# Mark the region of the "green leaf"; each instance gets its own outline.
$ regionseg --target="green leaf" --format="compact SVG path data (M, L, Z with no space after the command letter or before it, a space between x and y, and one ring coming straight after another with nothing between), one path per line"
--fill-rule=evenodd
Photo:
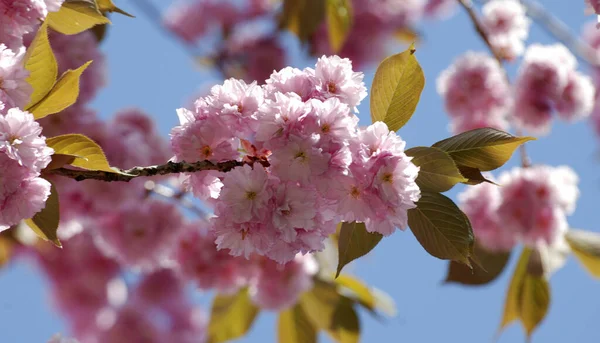
M340 343L358 343L360 340L360 329L359 320L352 301L345 297L341 297L340 301L335 309L332 320L331 326L327 331L330 336L336 341Z
M590 274L596 278L600 278L600 235L599 233L580 230L572 230L567 231L566 239L574 255Z
M509 324L516 320L520 320L523 325L528 336L530 336L534 330L541 322L544 318L548 310L550 302L550 289L548 281L544 277L543 266L539 252L526 247L522 253L514 273L507 293L504 312L500 327L500 331Z
M247 289L243 289L234 295L216 295L213 301L210 320L208 328L208 343L214 343L227 342L244 336L250 329L259 311L259 310L250 300Z
M307 316L316 328L326 330L332 326L333 320L333 316L339 303L341 300L341 296L334 284L315 279L313 289L302 294L299 302Z
M364 306L373 312L376 308L377 300L372 293L370 288L361 281L348 275L341 274L335 279L335 283L351 291L356 299Z
M317 331L309 319L300 305L296 304L295 306L280 313L278 323L278 342L283 343L317 343Z
M65 109L75 103L79 95L79 81L80 77L84 71L93 61L90 61L75 70L68 70L61 76L47 95L32 107L27 110L32 113L37 120L51 114L57 113Z
M381 121L386 123L390 131L396 131L406 124L415 111L425 84L425 78L422 70L414 54L415 50L412 45L409 49L399 54L391 56L382 61L375 74L372 86L370 104L372 122Z
M309 40L317 30L325 18L325 0L285 0L282 13L279 19L279 27L283 29L287 29L295 34L303 43Z
M52 29L66 35L72 35L80 33L89 29L97 25L106 24L110 24L110 22L100 11L95 1L93 0L66 0L61 7L59 11L49 13L46 19L46 21Z
M119 8L114 4L112 0L97 0L98 9L102 12L115 12L132 18L136 18L134 16L126 12Z
M54 149L55 154L70 156L75 157L73 161L69 163L70 165L88 170L94 170L118 173L115 169L111 168L101 147L88 137L80 134L68 134L65 135L53 137L46 140L48 146Z
M528 141L535 140L533 137L516 137L502 131L491 128L481 128L465 132L436 143L432 146L447 152L453 158L457 165L468 167L475 168L481 171L490 171L498 168L505 164L510 158L515 150L522 144Z
M29 104L24 108L27 109L38 102L48 94L52 88L56 80L58 72L58 67L56 59L49 42L47 28L47 24L43 23L38 30L36 35L26 53L25 58L25 68L30 72L27 82L32 86L33 90Z
M13 254L13 250L14 240L13 240L8 237L3 236L5 235L0 235L0 268L1 268L10 262L11 258ZM12 227L11 229L8 230L12 230Z
M350 223L342 223L338 243L338 265L336 275L338 277L343 267L352 261L365 255L373 249L383 237L380 233L371 233L367 231L364 223L359 223L354 222Z
M495 183L489 180L484 177L479 169L458 165L458 168L462 176L468 180L462 183L464 183L470 185L475 185L480 184L484 182L495 184Z
M327 18L329 41L331 47L334 53L336 53L340 51L347 39L353 22L353 10L351 0L327 0L327 6L326 10Z
M420 200L416 203L417 207L408 211L408 223L411 230L419 242L430 255L442 259L446 259L458 261L470 266L470 258L473 252L474 238L472 228L468 219L452 200L439 193L426 192L422 192Z
M77 157L75 156L59 154L53 154L51 157L51 161L44 170L44 171L48 171L61 168L74 162Z
M500 275L508 263L510 256L510 252L491 252L483 248L478 244L476 243L474 247L474 255L478 260L480 264L474 264L472 268L469 267L463 264L452 261L449 264L449 270L445 282L448 283L456 283L475 286L480 285L484 285L493 281Z
M412 158L412 163L420 167L420 170L416 182L419 187L422 191L439 192L444 192L449 190L458 183L469 181L461 175L461 173L451 157L445 152L437 148L425 147L415 147L410 149L406 150L406 154Z
M59 203L59 197L55 186L51 182L51 192L49 197L46 202L45 207L31 218L25 220L25 223L41 238L46 241L50 241L58 247L62 247L62 246L57 236L57 232L60 218Z

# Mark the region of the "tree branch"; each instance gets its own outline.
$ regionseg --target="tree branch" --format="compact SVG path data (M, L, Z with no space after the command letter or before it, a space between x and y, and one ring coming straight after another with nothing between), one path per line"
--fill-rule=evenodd
M479 20L472 5L471 0L457 0L460 4L467 12L473 24L475 29L499 64L503 64L502 63L504 59L502 56L492 45L483 26Z
M165 175L183 173L188 173L206 170L213 170L223 172L227 172L236 167L246 164L252 164L252 162L229 161L214 163L207 160L192 163L184 162L169 162L163 165L143 167L136 167L126 170L118 170L122 173L113 173L105 171L79 170L64 168L53 169L44 173L49 174L58 175L74 179L77 181L90 180L88 179L109 182L128 182L133 179L140 177L149 177L159 175ZM263 165L269 163L265 161L260 161Z

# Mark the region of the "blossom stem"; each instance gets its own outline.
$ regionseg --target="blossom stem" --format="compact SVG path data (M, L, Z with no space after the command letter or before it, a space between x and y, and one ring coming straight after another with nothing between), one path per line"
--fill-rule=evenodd
M213 170L223 172L227 172L236 167L246 164L252 164L252 162L228 161L216 163L206 160L191 163L185 162L168 162L162 165L142 167L136 167L125 170L118 169L113 173L106 171L84 170L79 170L64 168L58 168L44 172L48 174L58 175L71 178L77 181L90 180L88 179L110 182L127 182L139 177L149 177L159 175L165 175L183 173L188 173L206 170ZM261 161L263 164L268 162Z
M500 65L502 65L503 60L504 60L500 53L493 47L484 28L479 19L472 4L471 0L458 0L461 6L465 9L469 16L474 26L476 31L482 39Z

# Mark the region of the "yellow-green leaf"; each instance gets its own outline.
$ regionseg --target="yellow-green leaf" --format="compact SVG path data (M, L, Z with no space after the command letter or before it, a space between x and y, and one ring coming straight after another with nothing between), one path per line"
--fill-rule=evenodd
M38 102L48 94L56 81L58 71L58 67L56 59L49 42L47 24L43 23L39 28L37 33L26 53L25 58L25 68L30 72L27 82L32 86L33 90L29 104L24 108L27 109Z
M475 185L480 184L484 182L495 184L495 183L489 180L484 177L479 169L458 165L457 167L462 175L467 181L462 182L469 185Z
M335 279L335 283L351 291L354 296L361 304L367 308L372 311L376 309L377 301L375 297L372 293L370 288L361 281L351 276L342 274Z
M133 18L135 17L119 8L114 4L112 0L97 0L98 9L102 12L115 12Z
M57 154L53 154L51 157L51 161L44 170L44 171L48 171L61 168L74 162L74 160L79 157L69 155Z
M57 236L57 231L60 219L59 204L59 197L55 186L51 182L51 193L46 202L44 209L34 215L32 218L25 220L26 224L42 239L53 242L58 247L62 247L62 246Z
M338 243L338 265L336 275L338 277L343 267L352 261L365 255L375 247L383 237L381 234L374 232L372 233L367 231L364 223L359 223L354 222L350 223L343 223L341 227Z
M409 49L401 53L389 57L382 61L375 74L372 86L370 104L372 122L381 121L386 123L390 131L396 131L406 124L415 111L425 84L425 79L424 74L414 54L415 50L412 45Z
M68 134L65 135L53 137L46 140L48 146L54 149L55 153L57 154L75 157L73 161L69 163L70 165L88 170L96 170L117 173L115 169L111 168L101 147L88 137L80 134Z
M566 239L574 255L585 268L590 273L596 278L600 278L600 235L599 233L580 230L569 230L566 235Z
M418 45L421 39L419 33L413 29L406 27L398 30L394 32L393 36L398 40L403 43L413 44Z
M333 320L333 316L339 303L341 300L341 296L334 284L315 279L313 289L302 294L300 298L300 303L306 315L316 328L326 330L331 327Z
M521 321L525 329L527 336L531 336L536 327L542 322L546 315L550 304L550 289L548 281L542 276L534 276L528 275L524 280L521 291Z
M279 22L280 28L287 29L294 33L303 42L308 41L325 19L325 0L284 0L283 10Z
M535 140L533 137L516 137L502 131L491 128L481 128L465 132L436 143L432 146L447 152L453 158L457 165L474 168L480 171L490 171L498 168L505 164L510 158L515 150L522 144L528 141Z
M208 343L214 343L227 342L244 336L250 329L259 311L259 309L252 303L246 288L233 295L216 295L213 301L210 320L208 328Z
M341 297L333 315L331 326L327 331L330 336L338 343L358 343L360 340L360 326L358 317L351 300L345 297Z
M301 305L298 304L280 313L278 323L278 343L317 343L317 331L314 326L305 313Z
M0 268L1 268L7 264L10 260L12 255L14 242L13 240L7 237L0 235Z
M449 263L449 267L445 282L448 283L456 283L475 286L480 285L484 285L493 281L500 275L506 266L510 257L510 252L491 252L483 248L476 242L474 249L474 255L480 263L478 264L473 264L472 268L470 268L464 264L452 261Z
M59 11L49 13L46 19L46 21L52 29L66 35L72 35L80 33L89 29L97 25L106 24L110 24L110 22L99 10L94 0L66 0L61 7Z
M426 192L422 192L420 200L416 203L417 207L408 211L408 224L411 230L425 250L434 257L458 261L470 266L469 258L473 255L474 239L472 228L468 219L452 200L439 193Z
M532 250L528 248L525 248L522 253L518 261L509 286L506 297L504 311L500 327L501 330L514 321L520 319L521 307L521 294L522 286L527 275L527 269Z
M412 161L415 165L420 167L419 173L416 182L419 187L422 191L443 192L450 190L455 184L468 181L461 174L458 168L451 157L445 152L439 149L430 147L414 147L405 151L408 156L413 157Z
M27 110L32 113L37 120L51 114L57 113L65 109L75 103L79 95L79 81L80 77L84 71L93 61L90 61L75 70L67 70L54 85L50 92L41 100L29 109Z
M353 22L353 10L351 0L327 0L327 6L326 10L327 18L329 41L331 47L334 53L336 53L340 51L347 39Z

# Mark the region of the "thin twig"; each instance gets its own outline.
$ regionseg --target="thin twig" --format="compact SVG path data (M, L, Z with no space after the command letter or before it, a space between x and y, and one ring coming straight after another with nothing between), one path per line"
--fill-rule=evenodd
M520 0L521 4L525 7L528 16L538 24L544 30L566 46L581 60L590 65L596 67L600 67L600 61L595 50L588 44L580 39L572 33L567 25L559 19L550 13L540 4L534 1Z
M223 172L227 172L236 167L251 163L252 162L229 161L214 163L207 160L192 163L182 162L169 162L163 165L143 167L136 167L126 170L115 170L115 172L87 170L78 170L63 168L54 169L46 172L46 174L53 174L71 178L77 181L90 180L88 179L110 182L128 182L135 178L142 177L147 177L159 175L165 175L183 173L188 173L206 170L213 170ZM266 161L260 161L263 165L267 163Z
M161 184L155 182L151 180L145 182L144 186L150 193L154 194L170 199L174 201L183 207L189 210L201 218L207 218L207 213L197 206L191 201L180 194L186 194L179 190L177 192L171 188Z
M458 0L458 1L468 14L473 24L475 29L479 35L491 52L500 65L503 61L504 60L502 56L492 45L482 24L479 20L470 0Z

